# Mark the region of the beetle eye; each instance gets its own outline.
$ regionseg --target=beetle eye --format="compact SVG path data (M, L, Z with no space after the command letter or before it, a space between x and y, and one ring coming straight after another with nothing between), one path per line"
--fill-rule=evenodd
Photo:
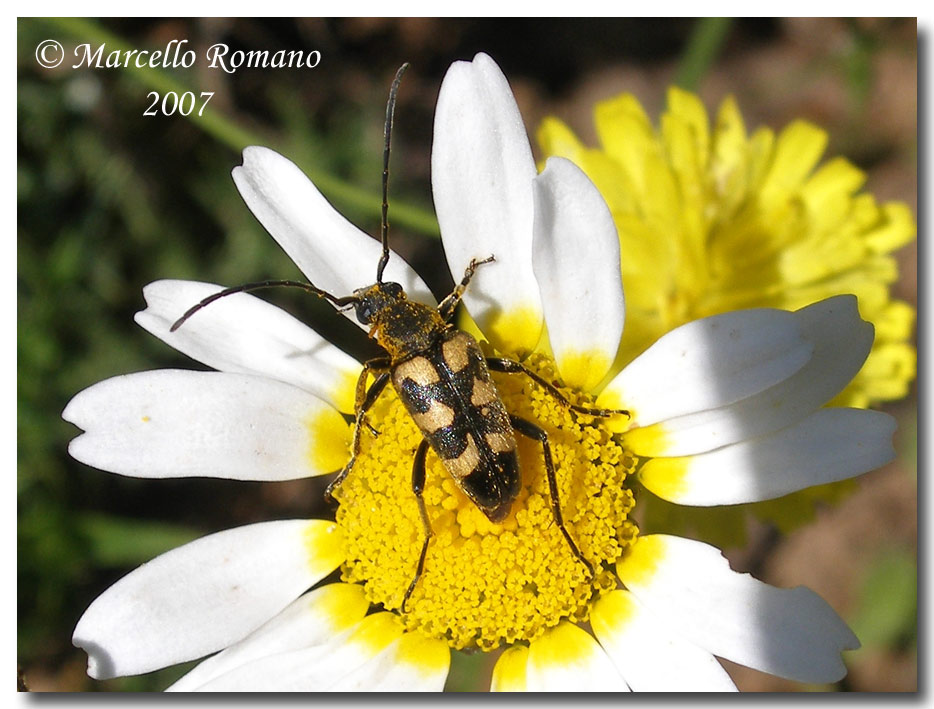
M364 302L357 305L355 309L357 319L362 324L369 324L372 318L372 309L369 303Z
M397 283L393 282L383 283L383 289L386 294L392 297L397 297L403 293L403 289L401 285Z

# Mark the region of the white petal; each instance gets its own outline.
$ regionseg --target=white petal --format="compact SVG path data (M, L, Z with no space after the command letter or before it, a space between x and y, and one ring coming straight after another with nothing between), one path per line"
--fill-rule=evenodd
M443 690L450 666L451 650L443 640L425 637L416 631L403 634L394 646L391 655L386 662L380 662L344 677L332 687L331 691L348 691L439 692Z
M224 288L218 285L188 281L162 280L150 284L143 289L148 308L136 314L136 322L177 350L219 371L260 375L286 382L306 390L345 411L353 411L353 386L362 367L356 360L329 343L308 327L281 309L249 294L236 294L216 301L193 316L175 332L168 332L173 323L192 306Z
M277 653L244 664L199 687L199 691L436 691L442 689L451 652L443 642L405 633L396 617L389 613L378 613L366 617L355 626L348 635L335 636L322 645Z
M335 569L343 561L336 525L325 521L289 520L255 524L212 534L159 556L118 581L92 603L75 628L73 643L89 652L88 674L97 679L139 674L203 656L226 647L247 635L279 612L305 590Z
M377 266L381 252L381 244L357 228L336 211L298 167L288 159L267 148L252 145L243 150L243 166L233 168L233 180L251 211L315 286L337 297L348 296L355 290L375 283ZM433 305L435 301L427 286L401 256L392 252L383 280L400 283L411 299ZM362 328L351 310L344 314Z
M583 391L590 391L601 382L613 363L623 331L624 303L620 266L620 246L616 228L610 211L596 187L577 166L564 158L549 158L544 171L533 182L535 212L533 250L533 267L539 286L551 346L564 382Z
M897 424L892 417L880 412L852 409L832 408L818 410L799 423L774 433L693 456L651 459L640 469L639 478L643 485L662 498L683 505L707 506L753 502L775 498L809 487L837 481L865 473L889 462L896 455L891 440Z
M343 667L338 667L335 660L344 662L350 670L354 670L368 660L369 656L358 658L335 652L336 648L331 644L323 644L263 657L244 664L200 686L194 691L205 692L296 692L327 691L333 673L345 671Z
M288 480L330 473L342 467L349 428L340 413L304 390L273 380L247 375L179 370L159 370L115 377L94 385L75 396L63 413L63 418L87 432L71 441L68 452L83 463L111 472L138 477L162 478L200 476L250 480Z
M204 661L170 687L166 691L197 691L212 680L253 661L279 654L327 644L341 638L362 620L369 606L361 584L332 583L310 592L299 598L271 620L241 641Z
M713 654L765 672L797 681L818 683L838 681L847 672L839 653L843 650L859 648L858 640L830 606L811 590L803 587L780 589L761 582L749 575L734 572L716 548L699 542L665 535L651 535L639 538L626 557L617 564L617 572L621 580L643 605L674 631Z
M673 633L641 605L629 591L617 590L604 595L596 602L591 612L591 623L597 638L633 692L734 692L736 688L729 676L713 655Z
M497 262L480 266L464 297L464 303L477 324L500 350L529 352L533 349L541 333L542 315L539 291L532 269L533 179L537 174L525 128L507 80L495 62L484 54L478 54L472 62L455 62L449 69L442 84L435 115L432 154L432 189L447 260L455 281L459 281L471 259L482 259L494 254Z
M244 664L199 687L199 691L248 692L327 691L345 676L388 661L402 633L401 625L388 613L378 613L364 618L345 635L334 636L323 644L262 657Z
M794 313L805 339L814 345L813 354L806 364L791 376L770 388L726 406L677 417L657 424L634 429L625 435L626 445L636 454L647 456L676 456L696 454L782 429L803 419L839 393L860 369L872 345L874 327L860 318L855 296L841 295L821 301Z
M593 637L581 628L563 620L556 626L548 630L540 637L530 643L527 669L526 690L532 692L552 691L557 692L624 692L630 690L603 650Z
M813 353L813 345L805 340L795 313L765 308L730 312L693 321L668 332L622 370L604 390L602 398L612 397L629 410L638 424L644 426L686 414L722 406L753 395L786 379L804 366Z

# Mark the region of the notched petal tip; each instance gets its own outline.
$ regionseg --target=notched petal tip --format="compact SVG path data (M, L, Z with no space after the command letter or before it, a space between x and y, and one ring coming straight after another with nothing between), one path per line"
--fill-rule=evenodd
M505 80L505 75L495 61L487 54L483 52L478 52L469 60L457 60L450 65L445 75L445 80L452 75L458 79L469 74L474 75L479 72L491 76L500 76Z
M93 422L93 410L89 413L88 406L93 407L93 392L100 386L101 382L96 382L74 395L63 410L61 414L62 419L78 428L83 432L88 430ZM73 440L69 446L69 453L72 444L81 437L80 435Z
M76 422L77 414L77 405L74 403L81 393L72 398L63 410L60 417L65 421L81 428L81 426Z
M857 295L846 293L829 297L798 309L795 313L818 317L831 317L841 320L846 319L862 323L872 328L872 324L861 317L859 310Z
M88 653L87 673L93 680L107 680L118 676L113 658L101 645L89 639L79 637L79 629L76 630L72 640L74 646Z
M245 146L242 152L242 162L240 166L235 166L232 171L236 171L242 168L252 168L258 162L262 160L276 160L291 163L289 159L277 152L267 147L258 145Z
M87 441L85 440L88 436L88 432L82 432L68 443L67 449L68 453L73 459L86 464L84 453L84 449ZM79 426L76 422L74 425Z
M238 190L242 193L244 189L244 184L256 179L257 175L265 166L266 170L278 160L295 166L288 158L266 147L253 145L245 147L241 155L242 164L232 167L231 176Z

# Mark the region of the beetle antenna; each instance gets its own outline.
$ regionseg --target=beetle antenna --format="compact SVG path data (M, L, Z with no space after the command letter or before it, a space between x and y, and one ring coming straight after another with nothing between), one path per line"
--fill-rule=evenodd
M383 168L382 181L382 195L381 232L382 254L378 263L377 276L377 283L381 284L384 270L389 260L388 229L388 190L391 137L396 98L402 77L409 65L405 62L397 71L391 87L387 105L384 132Z
M233 294L275 287L296 287L326 299L340 308L358 302L358 298L354 296L336 297L308 283L288 280L268 280L266 281L249 283L225 289L209 296L187 310L170 328L170 332L174 332L184 324L192 315L214 302L222 298Z

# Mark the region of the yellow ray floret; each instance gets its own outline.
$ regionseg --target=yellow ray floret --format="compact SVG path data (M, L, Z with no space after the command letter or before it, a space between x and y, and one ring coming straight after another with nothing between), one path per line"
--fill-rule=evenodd
M891 297L889 287L899 276L893 252L916 237L915 219L906 203L880 203L862 188L867 176L849 161L838 157L821 162L828 140L826 132L807 121L795 121L777 132L765 127L748 132L735 99L726 98L711 122L699 97L673 87L668 94L668 105L656 127L636 98L628 93L596 104L593 114L600 146L587 147L559 119L545 118L537 134L544 158L561 155L575 162L592 179L609 206L620 238L622 275L627 307L624 335L611 374L619 371L665 333L691 320L743 308L772 307L795 310L834 295L850 292L858 297L861 317L876 326L874 346L861 371L831 405L865 407L906 396L916 373L916 354L912 339L915 309ZM643 503L644 524L655 525L664 517L671 530L723 544L741 543L741 538L724 530L743 530L743 507L669 514L648 496ZM770 518L806 521L813 513L813 500L837 492L839 484L819 488L821 494L799 493L769 503ZM638 455L663 448L658 440ZM651 434L634 432L631 445Z
M820 163L828 141L826 132L808 121L795 121L777 133L763 127L748 135L735 99L724 100L712 125L698 97L673 87L657 130L634 97L627 94L597 104L594 112L600 148L587 148L558 119L546 118L537 134L546 156L557 155L572 159L592 178L609 205L621 240L622 274L627 300L627 319L618 369L664 333L687 321L731 310L760 306L796 309L838 293L856 293L862 317L878 325L871 366L849 386L837 404L862 406L903 396L915 374L909 327L896 332L879 327L892 304L913 314L911 307L890 299L887 286L898 276L892 252L912 239L917 231L910 211L904 203L877 203L871 194L860 192L866 176L843 157Z

